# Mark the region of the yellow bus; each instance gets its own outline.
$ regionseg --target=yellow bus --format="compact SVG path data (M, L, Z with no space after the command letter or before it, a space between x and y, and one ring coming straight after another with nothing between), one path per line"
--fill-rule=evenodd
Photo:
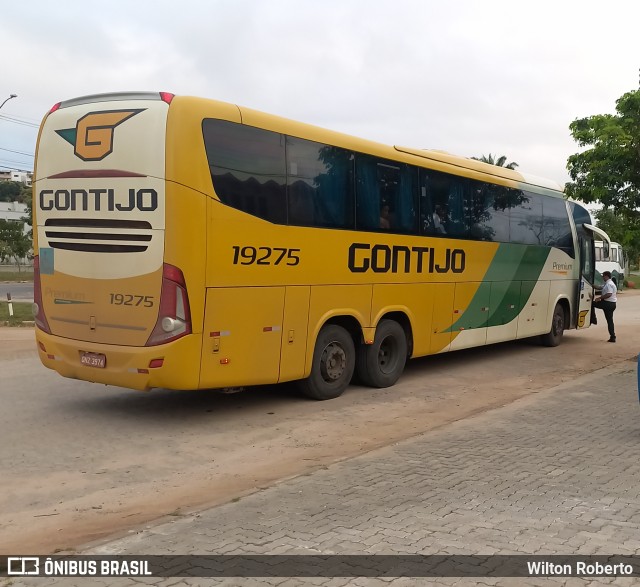
M609 238L592 226L587 209L565 200L558 185L510 170L441 152L375 143L218 101L160 93L138 93L90 95L57 103L43 119L38 139L34 188L35 314L38 350L43 364L66 377L142 390L154 388L185 389L238 387L294 381L313 399L339 397L353 378L372 387L390 387L400 378L408 358L535 336L551 347L559 344L565 328L588 328L594 281L594 233Z

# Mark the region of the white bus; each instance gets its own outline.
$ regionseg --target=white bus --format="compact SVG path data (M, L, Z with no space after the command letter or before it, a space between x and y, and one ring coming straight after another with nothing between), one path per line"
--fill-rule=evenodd
M595 285L599 287L603 285L602 273L606 270L610 272L618 290L622 290L624 286L624 281L627 275L628 259L621 245L616 242L612 242L607 254L607 250L603 245L603 241L595 241L595 256L596 262Z

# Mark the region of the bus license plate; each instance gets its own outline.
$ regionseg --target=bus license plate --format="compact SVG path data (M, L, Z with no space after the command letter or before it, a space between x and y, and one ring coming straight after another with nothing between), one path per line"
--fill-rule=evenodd
M102 354L87 352L82 352L80 358L81 364L86 366L98 368L106 368L106 355Z

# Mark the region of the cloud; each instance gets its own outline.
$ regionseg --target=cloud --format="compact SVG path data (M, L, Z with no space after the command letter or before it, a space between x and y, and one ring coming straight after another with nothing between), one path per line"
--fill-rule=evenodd
M4 87L20 96L1 112L39 119L55 102L75 96L123 90L158 90L220 99L387 143L442 149L464 155L503 154L520 164L520 169L566 182L566 158L578 149L569 136L568 126L574 118L614 111L616 98L638 85L636 28L640 7L634 0L622 0L608 7L592 0L520 2L460 0L450 3L427 0L368 0L305 2L291 0L143 1L132 3L116 0L100 6L72 0L61 6L44 2L12 4L5 8L0 33L12 56ZM0 122L0 147L33 150L36 132Z

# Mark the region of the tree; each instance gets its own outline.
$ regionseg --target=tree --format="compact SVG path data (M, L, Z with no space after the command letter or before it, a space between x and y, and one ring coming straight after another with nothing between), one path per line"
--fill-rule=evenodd
M598 227L602 228L610 237L612 241L620 243L627 254L629 259L635 264L640 257L640 225L636 220L631 219L627 216L619 214L610 209L601 209L595 213Z
M31 201L32 197L32 187L21 184L21 190L17 200L18 202L26 204Z
M512 162L505 165L507 157L503 155L499 157L495 156L495 158L491 153L487 156L483 155L480 157L472 157L472 159L476 160L493 165L502 167L513 170L518 167L518 163Z
M17 201L21 193L22 185L20 182L8 181L2 181L0 184L0 201Z
M566 184L566 192L569 197L588 203L600 202L606 208L610 208L617 214L631 219L640 217L640 89L625 94L616 101L616 114L606 114L577 119L570 124L571 135L580 147L589 147L583 151L569 156L567 166L572 181Z
M24 233L22 223L8 220L0 219L0 261L5 262L13 258L20 270L22 260L26 257L31 248L31 239Z
M27 216L21 217L21 219L29 228L27 233L27 237L31 240L33 240L33 219L32 202L31 198L26 201L26 208L27 208L26 212Z

